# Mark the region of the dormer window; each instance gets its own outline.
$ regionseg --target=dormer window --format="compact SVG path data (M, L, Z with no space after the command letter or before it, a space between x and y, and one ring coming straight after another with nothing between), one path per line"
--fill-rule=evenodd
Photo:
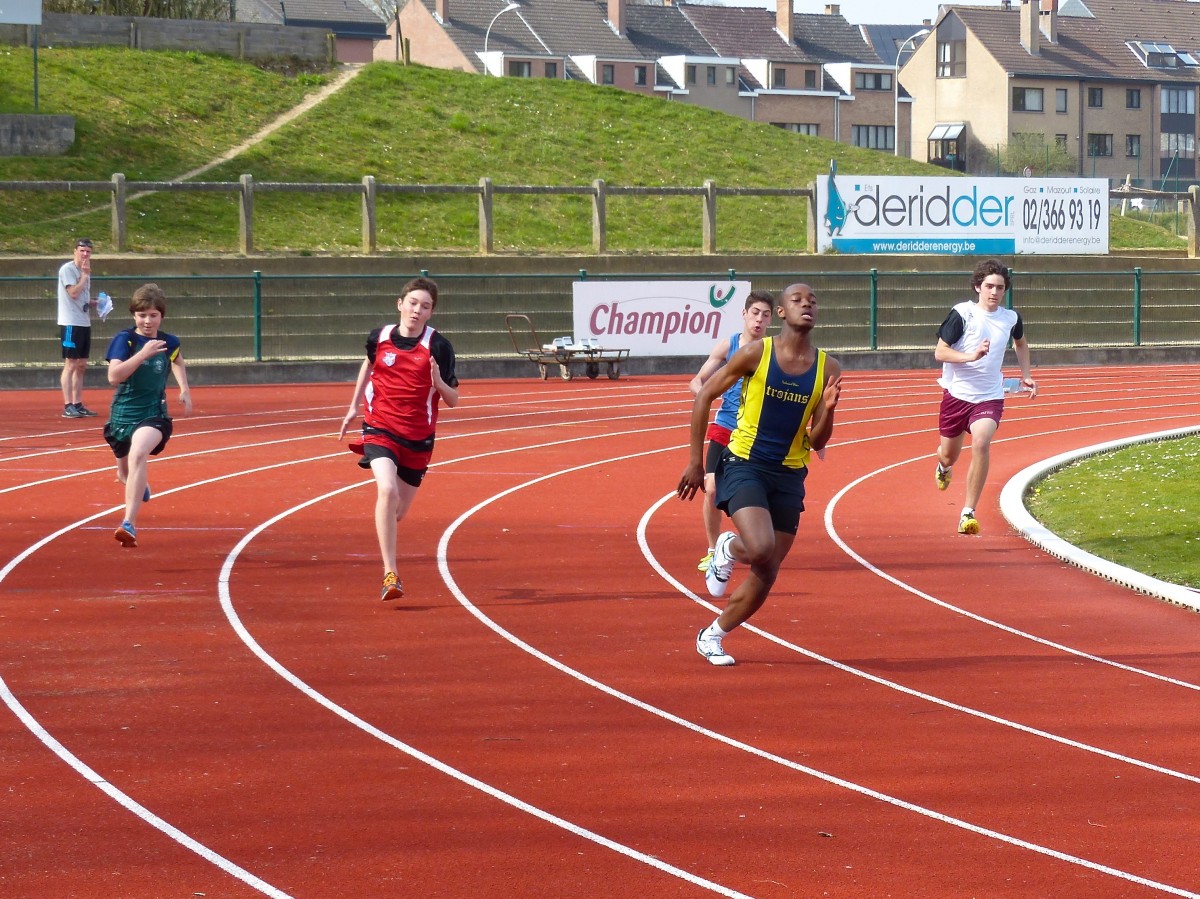
M1200 64L1192 54L1186 51L1178 51L1171 44L1160 42L1134 41L1127 44L1147 68L1170 69L1182 66L1189 66L1194 67Z

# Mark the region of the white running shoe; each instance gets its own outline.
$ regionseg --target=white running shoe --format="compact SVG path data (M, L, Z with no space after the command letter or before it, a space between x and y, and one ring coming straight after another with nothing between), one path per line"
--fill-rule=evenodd
M732 532L724 532L718 537L713 553L713 557L705 574L706 585L711 596L720 597L725 593L735 560L728 549L736 535Z
M707 626L699 631L696 642L696 648L698 653L703 656L714 666L730 666L735 664L734 658L726 653L722 645L722 638L709 634Z

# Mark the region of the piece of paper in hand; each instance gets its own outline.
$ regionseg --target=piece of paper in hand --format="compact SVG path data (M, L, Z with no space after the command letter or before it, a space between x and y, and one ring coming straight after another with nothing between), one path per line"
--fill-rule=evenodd
M104 321L113 309L113 303L111 297L102 291L98 296L99 302L97 309L99 318Z

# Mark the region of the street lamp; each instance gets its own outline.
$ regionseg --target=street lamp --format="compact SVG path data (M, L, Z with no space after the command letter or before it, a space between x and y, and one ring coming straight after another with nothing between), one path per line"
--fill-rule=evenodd
M900 65L900 58L905 46L911 44L916 40L926 36L930 33L929 29L920 29L902 42L898 47L895 64L894 83L894 155L899 157L899 91L900 87L898 76ZM910 114L910 144L911 142L911 112ZM915 51L915 43L912 47Z
M486 30L483 51L485 73L488 73L488 41L492 27L498 18L505 13L519 8L519 4L515 2L510 2L493 17Z

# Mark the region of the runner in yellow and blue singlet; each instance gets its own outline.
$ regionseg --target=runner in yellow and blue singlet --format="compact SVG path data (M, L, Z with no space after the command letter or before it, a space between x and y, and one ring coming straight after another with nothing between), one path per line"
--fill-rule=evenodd
M716 473L716 505L732 519L738 532L728 531L720 535L705 577L710 596L724 595L735 561L749 564L749 574L733 593L721 615L697 635L696 650L714 666L734 665L734 659L723 650L722 639L761 608L795 539L804 502L804 486L810 452L822 450L830 438L841 388L841 365L812 344L811 334L816 322L817 298L808 284L793 284L782 292L777 311L784 324L778 336L752 341L739 349L703 387L693 406L690 428L690 459L676 490L681 499L692 499L703 483L702 449L711 403L738 378L744 382L737 423Z

